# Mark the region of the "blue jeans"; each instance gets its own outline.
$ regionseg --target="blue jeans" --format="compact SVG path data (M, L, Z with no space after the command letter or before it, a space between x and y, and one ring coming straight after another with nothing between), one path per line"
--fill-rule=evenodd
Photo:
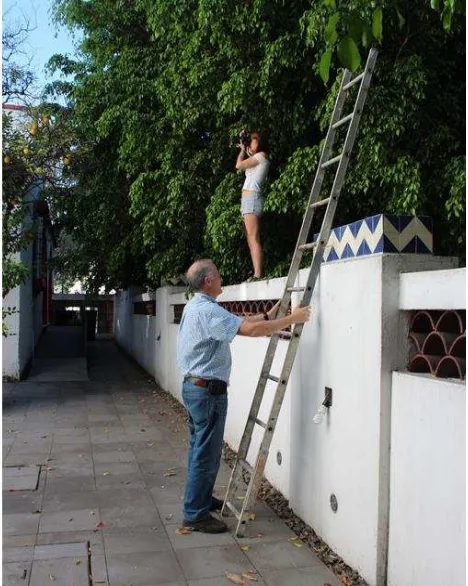
M188 467L184 501L184 521L195 521L203 519L209 516L213 489L220 464L225 423L227 411L227 394L215 396L208 393L206 389L197 386L188 381L184 381L182 391L182 397L189 416L190 441L188 455Z

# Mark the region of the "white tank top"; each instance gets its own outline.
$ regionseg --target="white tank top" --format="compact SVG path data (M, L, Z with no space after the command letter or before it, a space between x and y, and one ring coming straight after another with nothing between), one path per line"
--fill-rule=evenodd
M250 190L258 194L262 191L263 184L268 173L270 162L263 153L258 153L252 156L259 162L256 166L245 169L245 179L243 189Z

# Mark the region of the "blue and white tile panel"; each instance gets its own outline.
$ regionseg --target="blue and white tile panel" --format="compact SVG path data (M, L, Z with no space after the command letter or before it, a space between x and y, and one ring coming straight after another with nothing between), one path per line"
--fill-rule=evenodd
M329 262L336 260L381 253L409 253L432 254L433 250L433 226L432 219L426 216L402 216L379 214L350 224L333 229L324 254L324 261ZM313 235L315 240L318 235Z

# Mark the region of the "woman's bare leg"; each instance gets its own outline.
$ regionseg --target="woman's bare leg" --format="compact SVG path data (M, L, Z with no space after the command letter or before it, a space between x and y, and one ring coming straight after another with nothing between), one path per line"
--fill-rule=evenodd
M255 214L245 214L243 216L247 237L247 241L250 251L254 272L254 276L258 278L262 277L263 261L263 252L260 239L260 217Z

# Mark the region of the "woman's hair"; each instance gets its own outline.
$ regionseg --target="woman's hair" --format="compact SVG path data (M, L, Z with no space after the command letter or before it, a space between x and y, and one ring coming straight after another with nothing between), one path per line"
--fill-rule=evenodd
M259 130L258 130L251 132L251 138L253 139L257 139L258 143L258 147L257 152L268 152L268 143L266 138L263 132Z

